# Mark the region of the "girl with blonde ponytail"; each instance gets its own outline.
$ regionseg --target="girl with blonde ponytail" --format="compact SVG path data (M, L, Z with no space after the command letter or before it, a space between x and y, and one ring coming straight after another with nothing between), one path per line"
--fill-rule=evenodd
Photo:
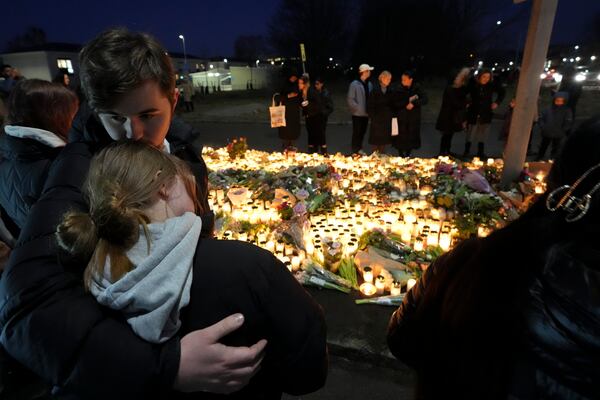
M320 308L296 281L284 265L270 253L247 243L217 240L200 236L202 222L196 213L202 213L193 176L183 162L168 154L138 141L110 145L93 158L83 191L89 201L89 212L70 212L65 215L56 233L59 246L77 258L89 260L85 273L85 285L99 303L122 312L135 333L147 341L161 343L178 334L182 336L189 332L207 327L233 313L243 313L245 321L241 328L223 339L223 345L248 346L263 338L268 342L261 370L236 397L247 398L280 398L283 391L297 395L317 390L324 384L327 371L327 355L324 319Z

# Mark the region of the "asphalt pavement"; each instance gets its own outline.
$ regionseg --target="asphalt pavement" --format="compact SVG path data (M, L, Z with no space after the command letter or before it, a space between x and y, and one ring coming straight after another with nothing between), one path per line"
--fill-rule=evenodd
M271 128L268 123L212 122L204 122L194 121L193 124L199 132L199 136L195 139L196 143L206 146L217 147L226 146L228 142L234 138L242 136L247 137L249 148L266 151L281 151L281 142L278 137L278 130ZM352 128L351 124L330 124L327 128L327 142L329 153L335 153L340 152L344 154L349 154L351 150L351 144ZM433 123L423 123L421 132L422 144L421 148L413 152L413 157L436 157L439 151L440 136ZM496 158L501 157L504 143L498 139L499 132L502 126L503 120L495 120L492 124L489 131L485 149L488 156ZM464 150L465 132L461 132L454 135L452 151L457 154L462 154ZM300 151L307 151L307 136L306 129L302 125L302 133L296 144ZM373 150L368 144L368 131L362 148L368 153ZM533 148L537 150L539 135L534 129ZM394 148L388 146L386 153L398 155ZM472 146L476 149L476 144Z

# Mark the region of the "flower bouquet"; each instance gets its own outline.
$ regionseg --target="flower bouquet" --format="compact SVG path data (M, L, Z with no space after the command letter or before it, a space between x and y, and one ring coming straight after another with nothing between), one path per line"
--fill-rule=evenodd
M302 271L296 275L297 280L302 284L308 286L313 286L336 290L346 293L350 292L353 285L347 280L321 267L315 262L312 260L308 260L304 265Z
M231 159L244 158L245 154L248 149L247 141L245 137L240 137L232 140L227 146L227 151Z

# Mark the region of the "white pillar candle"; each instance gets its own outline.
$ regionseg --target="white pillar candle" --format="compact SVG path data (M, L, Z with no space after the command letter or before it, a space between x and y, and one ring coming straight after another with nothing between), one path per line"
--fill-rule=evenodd
M450 233L442 233L440 236L439 242L439 246L445 251L447 251L450 249L451 243L451 237Z
M439 242L438 237L438 232L436 231L431 231L427 238L427 242L428 246L434 246L432 247L438 246Z
M227 202L223 204L222 209L224 213L231 213L231 204Z
M381 275L379 275L376 280L375 282L375 286L377 290L377 294L382 295L384 294L385 288L385 277Z
M282 242L278 242L275 244L275 248L277 252L278 253L283 253L285 248L285 244Z
M363 268L363 279L365 282L372 283L373 281L373 273L371 267L366 266L366 267Z
M300 267L300 257L296 256L294 256L293 258L292 256L291 263L292 269L293 271L297 271Z
M414 250L417 251L423 251L423 241L421 237L418 237L415 241L414 246Z
M397 296L401 294L401 283L396 281L395 280L392 284L390 291L390 295L395 296Z
M314 253L314 246L312 242L307 242L305 246L307 256L308 255L313 255Z

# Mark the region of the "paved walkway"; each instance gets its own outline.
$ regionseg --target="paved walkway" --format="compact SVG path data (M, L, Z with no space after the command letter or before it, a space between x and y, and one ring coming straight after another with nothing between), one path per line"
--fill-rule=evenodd
M199 130L200 134L196 142L205 146L220 147L225 146L231 139L241 136L247 137L250 148L267 151L281 151L281 144L277 134L277 129L272 129L267 123L250 123L194 122L194 126ZM333 153L339 152L347 154L351 151L351 143L352 127L348 124L330 124L327 129L327 140L329 151ZM417 157L436 157L439 150L440 136L433 123L423 123L422 128L422 148L415 151L413 155ZM489 132L486 147L486 153L492 157L501 157L504 143L498 140L498 134L503 122L499 120L493 122ZM462 155L464 149L465 133L456 133L453 143L452 151ZM307 150L307 133L303 125L301 135L296 144L302 152ZM367 144L368 138L368 132L363 144L365 151L370 152L372 148ZM537 149L540 134L534 133L534 149ZM388 146L387 153L396 154L394 149Z

